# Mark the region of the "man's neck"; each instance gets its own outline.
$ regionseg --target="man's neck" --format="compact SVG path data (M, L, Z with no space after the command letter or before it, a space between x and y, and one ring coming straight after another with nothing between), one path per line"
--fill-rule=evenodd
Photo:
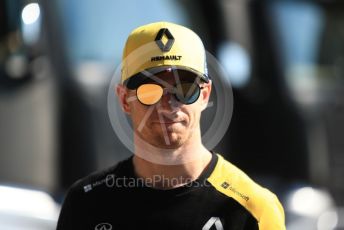
M176 149L165 149L148 146L144 143L139 143L139 141L135 141L135 154L133 158L134 171L139 178L148 179L153 182L151 185L156 188L163 189L169 189L181 186L198 178L211 161L212 154L204 147L199 138L199 142L195 141L191 141Z

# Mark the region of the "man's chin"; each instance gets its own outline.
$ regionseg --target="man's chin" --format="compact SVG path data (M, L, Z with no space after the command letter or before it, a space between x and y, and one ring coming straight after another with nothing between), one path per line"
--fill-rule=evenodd
M145 138L144 141L153 146L160 149L169 149L169 150L173 149L177 149L185 144L186 140L185 139L187 138L182 138L184 137L180 135L175 133L167 133L169 134L162 135L157 138L153 138L149 139L150 138Z
M165 138L154 139L156 140L152 143L151 144L156 147L164 149L176 149L182 146L185 142L185 141L182 137L175 135L177 134L174 134L170 135L166 135Z

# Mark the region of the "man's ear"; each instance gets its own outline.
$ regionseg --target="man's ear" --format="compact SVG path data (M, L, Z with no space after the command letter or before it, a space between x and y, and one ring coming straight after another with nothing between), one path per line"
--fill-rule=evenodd
M203 89L201 91L201 96L200 94L201 99L202 111L206 109L208 105L209 100L211 93L212 88L212 84L211 79L209 82L202 85Z
M125 113L130 114L131 112L129 104L127 100L129 93L128 89L124 86L122 84L118 84L117 86L116 84L115 91L117 96L120 103L122 109Z

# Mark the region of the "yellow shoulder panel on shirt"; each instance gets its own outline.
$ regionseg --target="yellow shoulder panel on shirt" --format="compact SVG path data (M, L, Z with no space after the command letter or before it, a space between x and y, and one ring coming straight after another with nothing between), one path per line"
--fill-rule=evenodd
M242 171L232 164L224 159L221 155L218 154L218 161L213 172L207 180L220 192L232 198L238 202L243 206L255 217L258 222L259 228L261 230L285 230L285 221L283 208L275 194L257 184Z

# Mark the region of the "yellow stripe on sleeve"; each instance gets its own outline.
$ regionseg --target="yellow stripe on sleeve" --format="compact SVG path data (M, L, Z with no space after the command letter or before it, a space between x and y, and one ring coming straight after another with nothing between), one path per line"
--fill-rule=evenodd
M255 217L258 222L259 228L261 230L285 230L285 220L283 208L277 197L273 193L257 184L242 171L232 164L224 159L221 155L218 154L218 161L214 170L208 179L209 182L220 192L235 200L243 206Z

